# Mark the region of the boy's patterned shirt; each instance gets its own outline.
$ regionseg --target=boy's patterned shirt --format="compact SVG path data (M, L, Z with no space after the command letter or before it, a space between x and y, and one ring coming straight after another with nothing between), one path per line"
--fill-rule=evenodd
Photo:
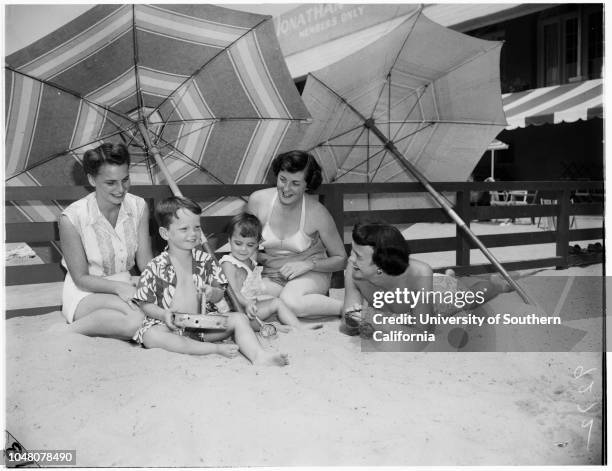
M166 309L170 308L176 290L177 280L176 272L170 258L169 253L165 250L151 261L141 274L134 299L142 302L155 304L160 307ZM192 249L192 278L197 291L203 290L205 283L214 287L224 288L228 282L219 264L205 251L199 247ZM217 308L211 303L207 304L207 311L213 311Z

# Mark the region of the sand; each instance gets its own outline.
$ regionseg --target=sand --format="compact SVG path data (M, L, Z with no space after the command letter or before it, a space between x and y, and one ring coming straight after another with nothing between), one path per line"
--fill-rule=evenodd
M9 319L6 323L6 428L28 449L75 449L78 467L241 466L344 465L580 465L601 463L602 353L362 353L359 338L341 334L338 320L326 322L321 331L283 334L267 347L289 352L291 363L287 368L255 368L242 357L230 360L216 356L190 357L157 350L146 350L122 341L47 332L62 320L58 312L40 316ZM563 270L566 275L600 274L601 266ZM538 276L527 279L532 292L538 292ZM504 294L497 300L513 300L516 304L516 294ZM590 340L588 333L577 350ZM592 367L592 373L575 378Z

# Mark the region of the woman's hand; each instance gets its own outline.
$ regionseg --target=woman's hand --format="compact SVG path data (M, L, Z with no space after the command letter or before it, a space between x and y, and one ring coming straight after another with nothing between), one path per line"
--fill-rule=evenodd
M287 280L291 280L301 275L310 271L314 268L314 262L310 261L299 261L295 262L289 262L285 264L280 268L280 272Z
M136 293L136 289L131 283L123 282L114 282L118 284L115 290L115 293L134 310L138 309L138 307L134 301L133 298Z
M257 306L255 302L251 302L245 306L246 315L251 319L254 319L255 315L256 317L258 312Z

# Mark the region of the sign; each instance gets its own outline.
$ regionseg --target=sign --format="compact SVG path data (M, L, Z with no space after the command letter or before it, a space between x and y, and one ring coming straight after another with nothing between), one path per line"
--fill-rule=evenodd
M316 46L321 44L409 13L414 12L419 8L419 4L324 4L306 4L292 10L274 19L276 31L283 54L287 56Z

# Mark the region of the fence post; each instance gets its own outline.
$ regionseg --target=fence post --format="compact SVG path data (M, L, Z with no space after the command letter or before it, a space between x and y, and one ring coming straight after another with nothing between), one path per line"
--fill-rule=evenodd
M344 244L344 215L343 192L339 186L339 184L327 184L323 193L322 191L320 201L327 209L334 220L339 234L343 244ZM332 273L331 288L337 289L344 288L344 283L343 270Z
M456 225L456 266L470 266L470 244L468 239L462 231ZM470 190L459 190L456 195L456 212L466 224L469 228L471 219Z
M321 195L321 202L328 210L335 222L338 231L344 244L344 216L343 193L337 184L328 184L325 186L325 190Z
M558 193L558 199L559 205L557 217L556 252L556 256L561 257L562 259L562 266L556 268L567 268L568 264L569 229L569 222L570 218L569 214L570 204L570 199L571 195L570 190L567 188Z

